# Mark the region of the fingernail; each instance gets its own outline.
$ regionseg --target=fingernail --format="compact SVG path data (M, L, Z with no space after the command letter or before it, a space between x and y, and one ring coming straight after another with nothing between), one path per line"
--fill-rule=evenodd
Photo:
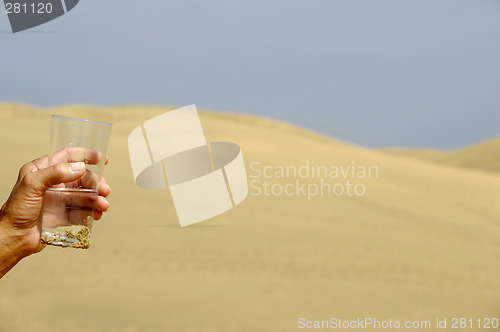
M70 163L71 167L71 170L74 171L80 171L84 169L86 167L84 162L77 162L75 163Z
M111 187L110 189L109 183L107 186L110 192L111 192Z

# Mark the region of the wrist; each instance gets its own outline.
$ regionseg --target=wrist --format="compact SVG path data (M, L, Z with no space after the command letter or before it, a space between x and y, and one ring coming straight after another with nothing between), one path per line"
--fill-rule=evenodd
M6 225L6 221L3 217L0 221L0 278L6 273L22 259L30 254L28 248L25 244L23 237L18 234L12 229Z

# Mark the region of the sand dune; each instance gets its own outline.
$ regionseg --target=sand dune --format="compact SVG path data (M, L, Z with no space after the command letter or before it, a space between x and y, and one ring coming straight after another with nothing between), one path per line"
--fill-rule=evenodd
M393 148L387 148L381 149L379 151L387 154L399 157L412 159L426 161L436 162L443 158L449 155L448 151L428 149L415 149Z
M445 163L449 165L465 167L473 169L484 170L486 171L500 173L500 137L495 139L494 139L453 152L439 160L439 162Z
M489 172L500 173L500 137L450 152L441 150L421 149L382 149L381 151L388 154L400 157L432 162L453 166L461 167Z
M131 130L146 120L164 112L167 108L119 107L102 108L74 106L45 111L21 105L0 105L0 122L2 166L0 170L0 199L6 200L22 163L47 152L50 113L114 122L110 151L111 162L105 172L112 188L111 209L94 228L91 250L83 251L51 247L23 261L0 281L0 331L53 331L65 327L65 331L122 332L145 331L294 331L301 316L310 320L353 319L366 316L379 319L435 321L437 317L498 317L500 313L500 226L500 175L402 158L333 140L284 123L250 116L203 111L201 117L208 141L229 141L241 145L250 181L256 180L256 168L293 165L298 167L313 161L315 165L340 166L377 166L379 178L328 179L332 183L345 184L347 179L366 188L364 196L319 197L250 195L240 206L210 221L180 229L169 192L144 190L135 186L128 158L127 137ZM320 178L300 178L304 184L320 184ZM287 184L292 179L268 179L273 184Z

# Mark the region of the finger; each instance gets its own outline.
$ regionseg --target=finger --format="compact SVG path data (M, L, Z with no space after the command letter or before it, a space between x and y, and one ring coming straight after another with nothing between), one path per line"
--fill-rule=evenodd
M48 156L46 155L42 157L41 157L30 162L22 166L19 172L18 181L20 181L26 174L37 171L37 170L42 169L48 167Z
M106 212L109 208L110 205L106 198L102 196L98 196L97 200L96 209L98 211L102 212Z
M103 177L100 182L98 188L98 192L100 196L102 196L106 197L110 194L111 190L111 189L108 184L106 179Z
M96 221L101 219L102 215L102 212L100 211L95 210L97 211L95 211L94 220L96 220Z
M105 165L107 165L109 162L109 156L106 157Z
M51 159L53 165L59 163L69 163L83 161L88 164L95 165L99 163L102 158L102 154L98 151L93 149L80 147L66 147L54 153Z
M32 162L38 170L45 168L46 168L49 166L48 161L48 155L46 155L32 161Z
M26 194L30 194L34 196L42 196L47 189L55 185L62 183L66 183L74 181L80 178L85 173L86 167L83 162L76 162L78 163L64 164L59 164L39 170L35 172L29 173L24 176L21 182L20 189Z
M91 171L87 170L80 180L79 183L81 187L94 190L98 189L98 178L97 174Z

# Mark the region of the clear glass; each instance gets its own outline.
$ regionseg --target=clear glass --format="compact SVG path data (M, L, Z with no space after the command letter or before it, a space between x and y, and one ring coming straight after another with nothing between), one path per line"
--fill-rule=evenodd
M53 115L51 119L49 161L49 166L62 163L86 162L86 172L81 179L73 182L57 185L49 189L44 196L44 204L42 212L42 242L51 245L86 249L90 247L90 235L92 228L98 196L98 186L103 174L112 124L87 120L77 119Z

